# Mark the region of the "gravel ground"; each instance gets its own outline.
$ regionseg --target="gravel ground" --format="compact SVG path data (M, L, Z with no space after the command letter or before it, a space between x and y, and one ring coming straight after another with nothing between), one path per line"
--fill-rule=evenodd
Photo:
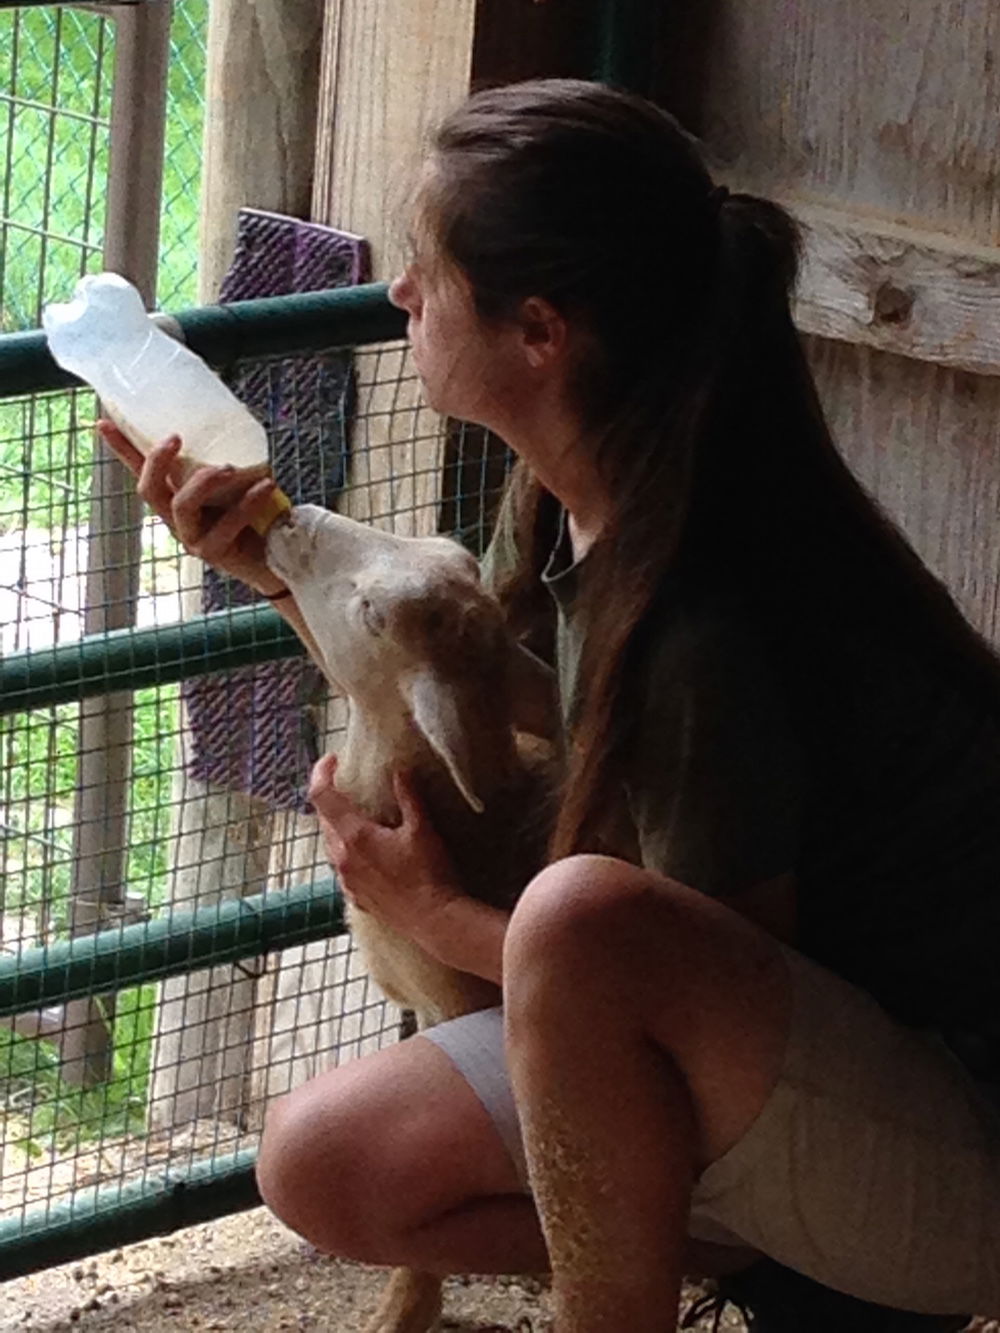
M310 1330L316 1333L359 1333L376 1302L385 1274L379 1270L318 1257L262 1208L7 1283L0 1290L0 1330L69 1333L116 1329L116 1333L176 1333L180 1330ZM443 1330L465 1333L510 1330L514 1333L543 1333L546 1297L537 1283L506 1280L488 1282L453 1280L448 1283Z
M112 1329L119 1333L177 1333L181 1330L256 1331L300 1330L315 1333L360 1333L377 1302L385 1271L319 1257L262 1208L19 1279L0 1286L0 1332L5 1333L96 1333ZM525 1279L451 1280L446 1284L445 1313L439 1333L549 1333L547 1295L542 1283ZM738 1333L744 1325L727 1314L719 1328L726 1333Z
M258 1331L300 1330L315 1333L361 1333L384 1281L384 1271L319 1257L262 1208L9 1282L0 1288L0 1332L5 1333L96 1333L112 1329L119 1333L177 1333L181 1330ZM514 1279L476 1280L452 1279L446 1285L445 1314L439 1333L548 1333L547 1295L541 1283ZM729 1311L720 1324L720 1333L739 1333L745 1326ZM975 1333L1000 1333L1000 1323L976 1321ZM710 1319L698 1327L711 1329Z

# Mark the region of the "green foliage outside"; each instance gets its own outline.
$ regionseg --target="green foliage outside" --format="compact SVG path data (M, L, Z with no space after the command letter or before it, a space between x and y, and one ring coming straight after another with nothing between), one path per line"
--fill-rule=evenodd
M113 27L96 15L56 6L32 10L0 12L0 92L9 94L2 108L6 163L0 206L4 232L0 268L3 329L35 328L45 301L67 298L81 272L100 270L108 160L107 120L110 114L113 65ZM160 305L169 308L194 302L202 144L205 33L208 0L177 0L169 81L167 145L161 224Z
M156 994L156 986L148 985L119 993L113 1031L114 1071L110 1082L89 1090L67 1084L61 1077L57 1050L49 1041L29 1040L8 1032L0 1032L0 1084L7 1139L33 1159L53 1150L63 1153L75 1151L89 1143L141 1133L144 1128Z
M0 331L37 327L44 303L68 298L80 274L101 269L114 28L95 14L54 6L41 9L0 10L0 160L6 155L0 194ZM70 705L0 720L0 913L38 931L22 947L67 928L77 764L77 707ZM93 455L93 398L80 392L0 403L0 556L6 572L19 559L28 575L39 552L55 568L79 558L73 544L85 545ZM115 1064L113 1081L87 1093L62 1084L55 1047L47 1041L28 1041L0 1029L0 1111L8 1114L8 1134L32 1151L141 1129L147 1089L155 987L147 986L120 994L114 1026ZM158 303L164 309L182 308L195 302L207 0L175 0ZM178 690L172 686L136 694L127 884L155 909L164 896L174 748L178 725ZM148 554L141 574L144 593L178 575L175 558L161 551Z

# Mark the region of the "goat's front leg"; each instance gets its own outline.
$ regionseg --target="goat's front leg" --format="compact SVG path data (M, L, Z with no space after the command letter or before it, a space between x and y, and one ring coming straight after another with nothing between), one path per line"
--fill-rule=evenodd
M392 1271L371 1322L366 1326L365 1333L429 1333L436 1326L442 1311L442 1281L438 1276L407 1268L397 1268Z

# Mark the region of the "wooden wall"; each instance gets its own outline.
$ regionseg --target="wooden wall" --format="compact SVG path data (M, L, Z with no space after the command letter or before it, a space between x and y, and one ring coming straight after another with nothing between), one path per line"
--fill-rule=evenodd
M993 0L932 0L901 6L893 0L707 0L680 25L662 63L658 96L703 137L723 180L781 198L806 221L808 249L799 309L800 325L811 334L811 357L835 433L849 462L900 522L927 561L945 578L975 622L997 638L1000 555L1000 263L1000 9Z

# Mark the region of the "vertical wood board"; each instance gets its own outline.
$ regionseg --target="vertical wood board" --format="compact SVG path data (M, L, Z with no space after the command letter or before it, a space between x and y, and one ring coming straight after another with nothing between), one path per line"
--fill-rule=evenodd
M699 108L688 109L718 159L742 178L746 171L765 193L787 191L842 206L846 202L887 217L918 221L926 230L947 232L988 246L1000 241L1000 200L997 196L997 114L1000 103L1000 8L991 0L928 0L901 6L894 0L795 0L709 0L700 39L710 44Z
M711 159L724 174L765 195L895 222L954 238L957 252L1000 243L1000 135L1000 8L991 0L931 0L901 7L893 0L796 0L709 0L696 26L685 29L698 46L677 55L703 74L700 88L687 87L681 101L691 127L703 137ZM853 345L816 340L810 348L823 398L843 453L899 522L927 562L941 574L975 623L996 635L1000 537L995 519L1000 478L997 381ZM669 79L663 77L661 98L670 106Z
M200 294L203 301L214 301L233 255L238 209L246 204L305 218L309 213L314 167L323 0L211 0L207 66L205 154L201 228Z
M416 185L428 130L465 95L469 86L475 0L334 0L328 5L321 80L319 137L313 209L315 218L366 235L372 246L374 277L391 278L404 259L406 207Z

